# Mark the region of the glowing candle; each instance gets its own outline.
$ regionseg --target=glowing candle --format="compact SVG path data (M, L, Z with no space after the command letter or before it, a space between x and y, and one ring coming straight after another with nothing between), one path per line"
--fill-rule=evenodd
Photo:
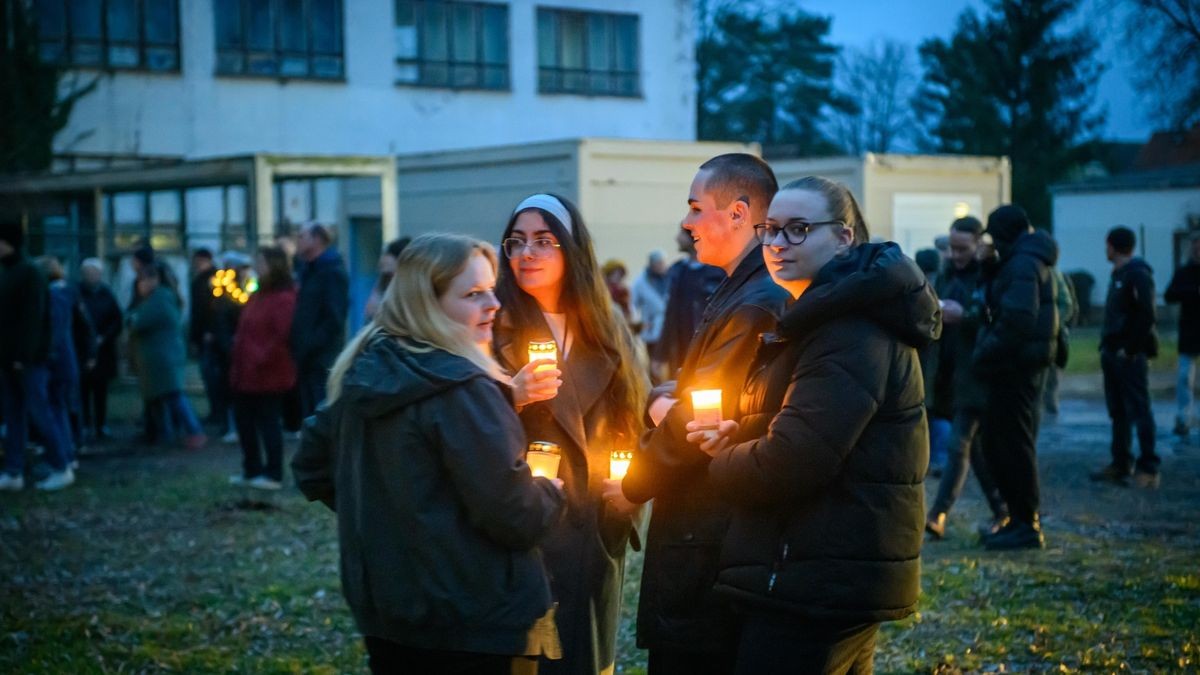
M534 441L529 444L526 456L526 460L534 476L541 476L549 478L557 477L558 469L561 457L559 446L554 443L543 441Z
M538 360L548 360L557 361L557 344L552 340L548 341L531 341L528 345L528 351L529 363ZM535 371L551 370L557 366L547 366L539 366Z
M694 413L694 421L705 429L716 429L722 420L722 390L696 390L691 393Z
M633 454L631 451L614 450L610 454L610 478L620 480L624 478L628 470Z

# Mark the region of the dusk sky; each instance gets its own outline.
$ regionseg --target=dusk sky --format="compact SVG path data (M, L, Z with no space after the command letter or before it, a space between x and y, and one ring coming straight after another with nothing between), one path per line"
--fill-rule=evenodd
M813 13L833 17L831 40L840 45L865 46L873 40L890 38L911 44L915 48L924 39L930 37L948 37L952 32L960 12L969 6L981 10L986 6L982 0L892 0L887 3L869 0L800 0L797 4ZM1087 18L1089 27L1101 38L1100 58L1110 64L1100 82L1098 94L1101 104L1107 106L1108 118L1103 136L1110 140L1145 141L1152 131L1152 127L1136 104L1137 98L1130 81L1132 66L1121 50L1122 35L1120 21L1111 11L1097 11L1096 7L1111 4L1112 0L1085 0L1081 15Z

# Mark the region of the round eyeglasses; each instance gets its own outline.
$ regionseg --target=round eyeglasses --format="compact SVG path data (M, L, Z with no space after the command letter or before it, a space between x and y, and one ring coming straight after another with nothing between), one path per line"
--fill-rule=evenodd
M502 248L506 256L511 259L520 256L527 249L531 252L534 257L544 257L549 255L553 250L561 247L561 244L551 239L544 238L540 238L528 241L524 239L514 237L503 240L502 244Z
M770 245L778 236L782 232L789 245L796 246L803 244L812 229L819 226L834 225L845 227L844 221L836 220L812 222L797 219L788 221L782 225L774 225L766 223L756 224L754 228L755 235L762 246Z

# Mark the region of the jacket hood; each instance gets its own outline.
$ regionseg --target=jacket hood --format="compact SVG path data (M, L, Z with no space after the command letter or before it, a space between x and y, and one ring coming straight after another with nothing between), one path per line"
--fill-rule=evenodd
M382 335L374 337L356 358L344 376L342 386L342 398L352 403L368 417L380 416L437 394L473 378L490 376L468 360L440 349L432 348L426 352L416 352L404 347L394 338Z
M1044 231L1038 230L1023 235L1017 240L1013 248L1013 256L1023 253L1035 256L1047 265L1052 266L1056 264L1059 255L1057 242Z
M848 255L834 259L822 267L812 285L785 313L780 322L780 333L787 338L798 337L831 320L847 315L863 315L878 324L900 341L917 348L925 346L938 338L941 332L941 311L935 294L921 271L914 262L903 254L897 244L889 242L880 244L863 244L851 249Z
M1142 269L1148 274L1152 275L1152 268L1143 258L1137 257L1133 257L1119 270L1115 271L1123 273L1138 269Z

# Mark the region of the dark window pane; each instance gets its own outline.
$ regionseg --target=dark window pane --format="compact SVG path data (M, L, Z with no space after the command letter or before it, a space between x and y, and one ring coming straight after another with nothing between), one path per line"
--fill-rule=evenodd
M448 69L446 65L442 63L423 63L421 69L421 83L433 86L445 86L449 84Z
M151 70L174 70L178 69L178 58L177 53L174 47L147 47L145 51L146 67Z
M565 13L559 16L560 25L559 36L561 42L560 59L560 66L566 68L585 68L585 54L587 35L584 15L576 13Z
M78 65L103 65L104 52L101 41L75 41L71 46L71 62Z
M540 67L554 67L559 66L557 54L557 15L550 10L538 9L538 62Z
M474 65L457 65L453 67L453 85L457 87L475 87L479 86L480 80L478 67Z
M617 70L628 72L636 72L638 68L638 20L636 16L621 16L617 18L615 66Z
M280 0L280 14L278 23L279 41L279 48L285 51L302 52L307 51L306 42L305 27L303 5L303 0Z
M108 52L108 61L110 66L122 68L129 68L136 67L139 63L138 49L135 43L134 45L110 45Z
M477 60L477 32L475 7L468 4L454 3L452 13L452 35L451 40L453 48L452 60L460 62Z
M66 30L66 19L64 13L64 7L61 0L37 0L34 14L39 36L45 39L65 36Z
M343 75L343 61L342 57L329 55L330 56L315 56L312 61L312 76L322 78L341 78Z
M394 30L395 55L397 59L414 59L418 57L418 47L415 3L411 0L397 0L395 13L396 18Z
M94 0L70 0L71 31L73 39L89 39L98 40L102 38L101 3ZM61 6L61 0L54 0L53 4ZM42 6L51 3L41 2Z
M281 58L279 70L280 75L295 77L302 77L308 75L308 60L306 56L285 55Z
M44 61L53 63L58 62L65 58L65 51L62 42L42 42L39 52L41 57Z
M612 25L612 19L611 15L594 14L587 16L587 67L591 70L609 71L612 67L612 50L613 46Z
M248 55L247 72L259 75L272 75L276 74L278 70L277 61L274 53L252 53Z
M239 52L219 52L217 56L217 63L216 67L218 72L222 73L239 74L245 71L245 61L243 55Z
M309 0L309 29L311 33L312 47L314 51L319 53L340 55L342 51L341 18L341 3L337 0Z
M447 27L447 13L444 4L437 2L432 2L425 5L423 16L421 33L422 49L421 58L433 60L448 60Z
M243 40L241 10L241 4L239 0L215 0L215 12L216 43L218 48L227 47L241 47Z
M107 21L108 37L110 41L123 41L136 42L138 38L138 33L135 0L108 0L107 7Z
M248 14L246 42L247 46L252 49L258 49L269 50L275 48L273 15L270 3L256 0L248 3Z
M482 59L486 64L508 64L507 8L496 5L489 5L484 8L482 15L483 48Z
M176 42L176 31L175 0L144 0L145 37L148 43L168 44Z
M489 88L494 88L500 89L508 87L508 71L507 66L489 66L484 68L484 77L483 86Z

